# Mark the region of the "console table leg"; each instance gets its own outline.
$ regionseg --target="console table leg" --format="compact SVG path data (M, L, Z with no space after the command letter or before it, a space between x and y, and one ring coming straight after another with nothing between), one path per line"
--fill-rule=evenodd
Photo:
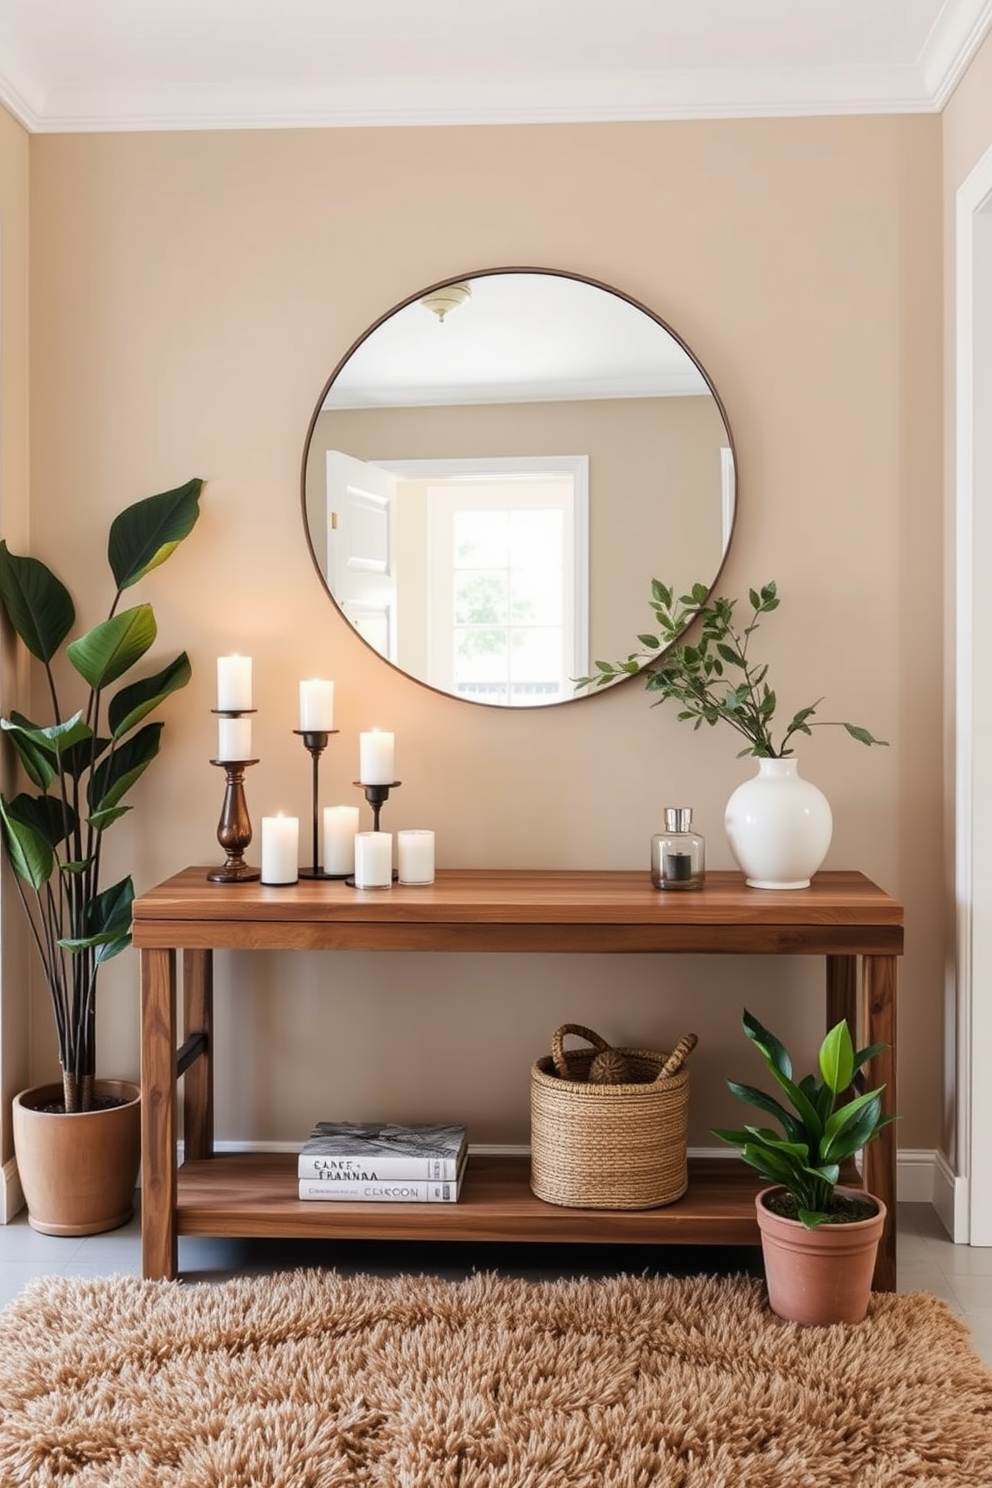
M827 1031L843 1019L847 1021L853 1036L857 1038L858 1005L857 1000L858 976L857 956L848 955L827 955L826 960L826 1027Z
M870 1088L885 1085L884 1108L887 1114L896 1111L896 1006L897 962L895 956L867 955L863 958L864 1043L880 1043L886 1047L869 1063ZM874 1277L875 1290L894 1291L896 1287L896 1125L891 1123L884 1127L876 1140L864 1149L864 1177L866 1189L884 1202L888 1210L885 1230L879 1250Z
M175 1279L178 1269L178 1248L176 1224L177 1179L176 1160L176 953L166 949L141 949L141 982L142 1272L146 1279Z
M183 1130L185 1159L200 1159L210 1157L213 1151L213 960L211 951L185 950L183 954L184 1039L201 1032L206 1038L206 1049L189 1067L184 1076Z

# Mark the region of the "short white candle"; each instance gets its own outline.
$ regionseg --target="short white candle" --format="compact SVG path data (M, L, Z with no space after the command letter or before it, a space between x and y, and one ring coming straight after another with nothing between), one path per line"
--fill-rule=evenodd
M392 852L393 838L391 833L377 832L359 832L354 839L355 855L355 887L360 888L379 888L390 887L392 880Z
M435 835L433 831L421 829L400 830L397 835L397 851L398 879L401 884L429 884L434 881L435 869Z
M220 761L233 762L252 758L251 719L247 717L237 717L233 718L221 717L218 720L218 757Z
M360 763L359 778L361 784L394 784L394 733L377 729L360 733Z
M323 869L325 873L343 876L353 875L355 870L355 839L359 826L359 808L355 806L333 806L324 808L323 819Z
M217 658L217 711L247 711L252 709L252 661L250 657L234 655Z
M300 682L299 690L300 702L300 732L331 732L334 728L334 682L317 678Z
M299 819L280 814L274 817L262 817L261 854L261 881L266 884L292 884L298 880L299 844Z

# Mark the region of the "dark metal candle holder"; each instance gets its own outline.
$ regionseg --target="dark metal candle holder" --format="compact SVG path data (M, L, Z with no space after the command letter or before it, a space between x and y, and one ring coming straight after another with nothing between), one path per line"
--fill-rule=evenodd
M246 767L259 763L257 759L227 761L213 759L209 763L224 770L226 775L225 795L217 832L218 841L227 854L225 864L207 874L207 881L224 884L249 882L260 879L260 870L244 863L244 852L252 840L252 830L244 790L244 774Z
M309 879L336 879L343 876L324 872L320 865L318 814L319 790L319 759L327 745L331 734L337 734L338 730L293 730L294 734L302 738L304 746L312 757L312 867L299 869L299 877Z
M367 801L372 808L373 816L373 831L380 831L379 818L382 806L388 798L391 790L402 785L401 781L396 780L388 784L370 784L355 780L353 784L363 790Z

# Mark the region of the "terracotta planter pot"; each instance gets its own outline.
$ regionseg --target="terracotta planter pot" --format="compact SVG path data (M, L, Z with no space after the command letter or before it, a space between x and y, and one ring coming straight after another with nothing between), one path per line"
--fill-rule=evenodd
M62 1100L62 1084L51 1084L22 1091L13 1100L13 1130L16 1162L32 1228L46 1234L68 1236L88 1235L114 1229L126 1223L132 1215L140 1157L140 1087L131 1081L97 1080L96 1095L124 1098L126 1104L102 1110L68 1114L43 1110L44 1106Z
M868 1197L877 1207L877 1212L864 1220L847 1224L824 1224L811 1230L797 1221L777 1215L763 1203L766 1196L783 1191L775 1187L764 1189L755 1198L771 1310L783 1319L809 1325L862 1322L867 1313L877 1250L885 1222L886 1208L878 1198L855 1191L837 1190L855 1197Z

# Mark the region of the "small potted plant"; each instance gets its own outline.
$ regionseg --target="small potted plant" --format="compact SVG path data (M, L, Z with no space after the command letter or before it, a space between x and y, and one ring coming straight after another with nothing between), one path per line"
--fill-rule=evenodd
M742 1157L769 1185L755 1197L771 1310L788 1320L809 1324L862 1321L867 1312L877 1249L887 1212L879 1198L841 1183L842 1165L876 1137L895 1116L882 1114L883 1087L848 1096L859 1072L884 1046L874 1045L856 1051L847 1022L841 1019L826 1035L819 1049L818 1071L795 1081L791 1058L782 1043L745 1009L742 1030L760 1054L792 1110L764 1090L728 1079L727 1086L739 1100L776 1120L781 1130L750 1124L739 1130L714 1129L714 1135L736 1147Z
M811 736L813 728L840 727L864 746L886 744L860 725L815 717L822 697L797 710L777 738L773 732L779 697L768 681L768 666L750 656L751 639L763 616L777 609L780 602L774 581L749 591L750 616L743 624L736 618L737 599L711 597L702 583L677 598L671 588L654 578L651 585L651 601L658 632L639 635L640 648L618 662L597 661L594 675L577 680L580 688L604 686L628 676L643 675L647 691L656 694L655 705L672 700L680 706L679 719L693 722L694 729L723 723L745 742L738 755L758 758L758 774L735 789L726 805L725 826L732 853L751 887L784 889L805 888L827 854L832 836L832 814L825 796L814 784L800 777L793 747L797 736Z
M188 683L192 671L185 651L156 673L125 684L106 701L108 690L130 673L155 642L157 627L150 603L118 610L123 592L168 558L197 522L202 481L195 479L178 488L131 504L112 521L107 553L116 588L107 619L73 641L67 639L75 623L75 604L61 580L39 559L15 555L0 541L0 605L19 639L44 668L50 705L50 721L36 723L17 711L0 719L0 725L33 789L0 798L0 831L49 992L57 1036L62 1083L19 1093L14 1102L15 1154L32 1225L51 1234L84 1234L114 1227L130 1217L139 1153L138 1087L127 1081L96 1081L96 993L99 967L130 945L134 888L130 875L107 887L103 884L102 834L130 809L123 798L159 752L162 723L146 721L162 701ZM86 685L78 698L64 705L60 692L67 666Z

